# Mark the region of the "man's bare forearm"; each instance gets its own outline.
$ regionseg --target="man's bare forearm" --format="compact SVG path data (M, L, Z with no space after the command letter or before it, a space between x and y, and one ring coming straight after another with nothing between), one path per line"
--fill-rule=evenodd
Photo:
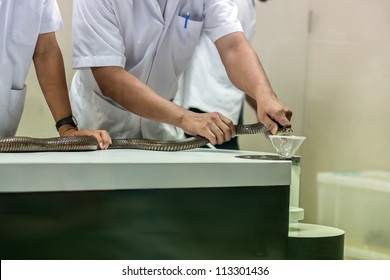
M290 120L293 112L278 99L271 86L267 76L255 52L242 32L237 32L225 36L216 41L215 43L230 80L238 88L255 100L257 116L259 121L266 125L273 135L277 132L279 126L291 126Z
M61 52L56 40L54 32L40 35L33 58L34 63L38 80L43 93L54 118L57 121L72 114L68 94L63 60Z
M62 54L58 45L54 32L40 35L39 36L33 58L39 83L47 103L56 122L64 118L69 117L72 113L71 107L69 99L64 66ZM106 149L111 143L111 138L107 132L103 130L79 130L71 124L66 124L59 127L58 131L61 136L69 136L88 135L93 136L97 139L99 147L102 149Z
M258 94L261 94L267 92L273 92L267 76L259 60L257 55L251 47L244 34L240 32L236 32L223 37L216 41L216 45L221 56L222 61L224 65L230 80L235 86L256 100Z
M167 100L160 96L150 88L135 77L120 67L97 67L92 69L95 78L102 92L105 96L109 97L122 106L131 112L135 114L155 121L167 123L181 127L181 123L184 115L188 111L183 108L178 106L172 102Z

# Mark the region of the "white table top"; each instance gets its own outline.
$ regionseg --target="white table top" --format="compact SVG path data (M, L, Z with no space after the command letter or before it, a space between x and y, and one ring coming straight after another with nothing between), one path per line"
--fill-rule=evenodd
M30 153L0 153L0 192L26 192L59 191L101 190L130 189L175 188L216 187L252 186L271 186L290 185L291 179L291 161L283 160L259 160L236 158L241 155L264 155L265 153L249 151L240 151L201 149L177 152L164 152L133 150L121 150L92 151L88 152L52 152Z

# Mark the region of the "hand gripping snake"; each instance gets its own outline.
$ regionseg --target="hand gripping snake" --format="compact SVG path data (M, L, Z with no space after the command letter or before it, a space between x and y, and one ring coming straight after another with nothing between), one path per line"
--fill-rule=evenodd
M47 152L86 151L99 150L96 138L92 136L70 136L66 137L42 138L18 137L0 138L0 152L4 153L11 152ZM135 149L159 151L179 151L192 149L202 147L209 143L208 139L200 136L195 136L184 139L174 140L130 139L112 139L112 143L107 149ZM264 133L269 130L266 126L259 122L254 124L244 125L235 125L236 133L238 135Z

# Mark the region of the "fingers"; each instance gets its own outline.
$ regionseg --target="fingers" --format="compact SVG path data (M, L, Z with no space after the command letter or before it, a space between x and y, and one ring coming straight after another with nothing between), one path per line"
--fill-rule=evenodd
M281 127L291 127L291 123L290 122L292 115L292 114L291 110L287 109L286 110L282 109L284 110L277 111L277 113L273 113L273 116L271 117L267 114L259 114L258 119L259 117L259 121L263 123L269 130L271 134L276 134Z
M287 127L291 126L291 123L290 123L292 116L292 111L288 108L284 106L283 108L274 115L273 119L277 122L283 127Z
M269 130L271 134L276 134L278 130L278 124L271 119L268 115L265 114L261 117L259 117L259 121L265 125Z
M267 99L263 100L264 103L258 107L258 120L266 126L269 130L271 134L276 134L281 127L291 127L292 112L289 108L282 104L279 100L275 98L270 98L272 99Z
M221 138L222 142L217 143L219 144L223 144L222 143L230 140L236 136L236 132L235 127L232 121L228 118L219 113L214 113L218 115L217 116L216 123L223 134Z
M235 128L231 120L227 118L219 113L209 113L204 115L208 118L206 128L206 132L205 137L209 140L211 144L215 145L216 144L221 144L227 141L231 140L231 138L235 137Z
M236 136L236 132L235 127L232 121L228 118L219 113L195 113L191 119L190 125L192 129L186 131L190 131L189 134L202 136L208 139L210 143L214 145L223 143L230 140Z
M99 148L103 150L107 149L112 143L111 137L109 135L107 131L103 130L96 130L98 131L94 131L93 135L97 140L99 144Z
M91 136L95 137L98 143L99 148L103 150L107 149L112 143L112 140L107 131L103 130L81 130L76 132L71 136Z

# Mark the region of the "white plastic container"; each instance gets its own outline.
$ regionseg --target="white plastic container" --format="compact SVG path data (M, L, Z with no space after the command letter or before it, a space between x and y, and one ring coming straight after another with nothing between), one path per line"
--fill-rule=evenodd
M384 171L365 171L361 172L325 172L317 174L318 217L318 223L339 228L345 231L345 258L356 259L390 259L390 172Z

